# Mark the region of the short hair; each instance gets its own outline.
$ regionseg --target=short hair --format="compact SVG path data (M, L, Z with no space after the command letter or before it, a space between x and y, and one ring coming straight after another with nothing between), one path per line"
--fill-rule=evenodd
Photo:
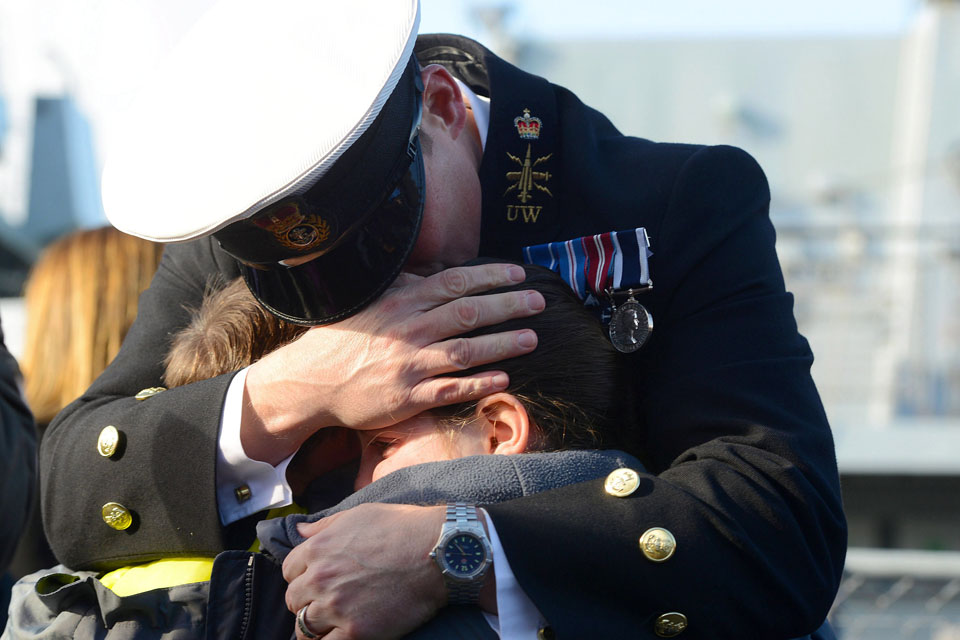
M433 138L431 134L422 127L419 132L419 140L422 153L428 155L432 155L433 147Z
M534 289L544 296L547 308L538 315L515 319L474 330L467 337L525 328L535 330L539 339L537 349L523 356L476 367L452 375L461 376L488 370L503 370L511 379L506 391L520 398L539 430L541 448L558 449L621 446L624 426L630 421L625 417L627 392L619 354L603 333L599 320L590 312L557 274L541 266L523 265L527 275L525 282L493 290L480 295ZM308 327L286 323L260 307L240 277L221 289L211 288L188 326L175 336L167 358L165 378L167 386L177 386L241 369L300 336ZM453 430L468 423L476 408L475 401L435 409L432 414L441 419L442 427ZM480 258L467 264L484 264L509 261Z
M165 361L164 383L169 387L175 387L233 372L250 365L269 353L301 336L308 328L283 321L265 310L254 298L241 278L236 278L224 287L222 281L215 281L208 286L199 309L194 311L190 323L175 335Z

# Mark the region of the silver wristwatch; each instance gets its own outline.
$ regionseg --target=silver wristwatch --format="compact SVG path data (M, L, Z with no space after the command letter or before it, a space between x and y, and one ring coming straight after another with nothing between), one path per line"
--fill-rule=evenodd
M436 562L440 569L448 590L448 600L450 604L477 604L484 580L492 564L492 550L483 526L478 517L476 506L463 503L454 503L446 506L446 520L442 527L440 536L430 555Z

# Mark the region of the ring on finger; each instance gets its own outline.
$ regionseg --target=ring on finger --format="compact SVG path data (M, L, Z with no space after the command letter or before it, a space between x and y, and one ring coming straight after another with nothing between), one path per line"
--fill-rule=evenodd
M309 606L309 604L301 608L296 615L296 622L301 634L309 640L312 640L320 638L320 636L311 631L307 625L305 618L306 612Z

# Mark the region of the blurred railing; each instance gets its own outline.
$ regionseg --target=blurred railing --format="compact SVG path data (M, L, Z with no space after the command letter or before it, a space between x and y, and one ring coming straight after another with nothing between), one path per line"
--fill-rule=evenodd
M960 640L960 552L871 549L848 550L845 573L830 619L840 640Z

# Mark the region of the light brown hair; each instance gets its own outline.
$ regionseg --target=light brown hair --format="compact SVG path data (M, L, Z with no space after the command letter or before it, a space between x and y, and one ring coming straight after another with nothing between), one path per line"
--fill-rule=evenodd
M308 327L295 325L282 321L265 310L252 296L242 279L237 278L221 289L216 282L208 287L200 308L194 312L190 324L176 334L165 360L164 382L169 387L176 387L239 370L255 362L267 354L300 336Z
M127 332L136 317L139 294L148 286L157 268L164 246L125 234L110 226L97 229L74 232L52 243L33 266L25 287L25 304L27 319L26 339L22 362L27 400L39 423L46 424L65 406L81 395L116 355Z

